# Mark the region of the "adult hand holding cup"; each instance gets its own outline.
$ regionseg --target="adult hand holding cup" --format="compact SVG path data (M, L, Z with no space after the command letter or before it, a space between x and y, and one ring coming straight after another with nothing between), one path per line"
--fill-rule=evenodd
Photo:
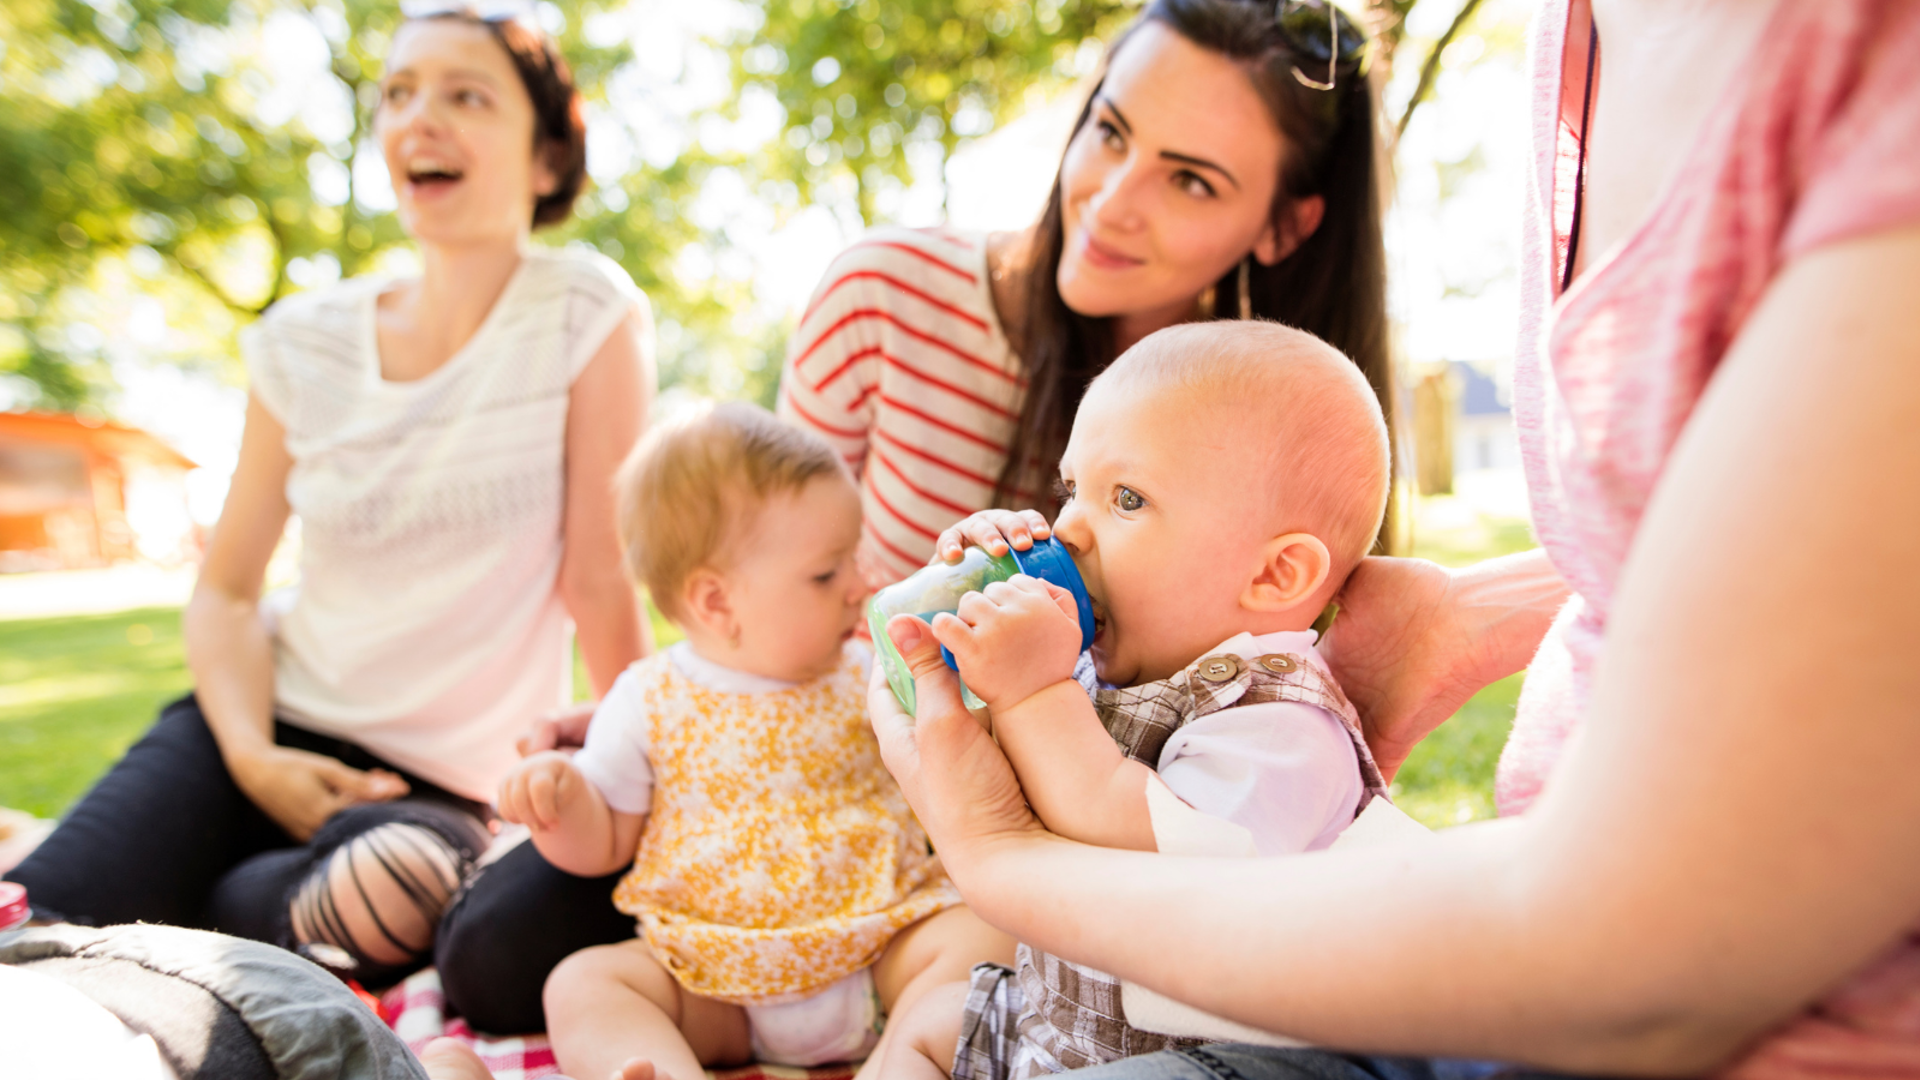
M1013 768L992 737L963 705L958 676L942 661L939 644L927 624L912 616L898 615L884 629L911 671L917 693L916 712L908 715L898 702L877 664L869 689L869 711L884 761L928 833L947 870L970 903L989 886L986 871L992 855L1049 835L1028 807Z

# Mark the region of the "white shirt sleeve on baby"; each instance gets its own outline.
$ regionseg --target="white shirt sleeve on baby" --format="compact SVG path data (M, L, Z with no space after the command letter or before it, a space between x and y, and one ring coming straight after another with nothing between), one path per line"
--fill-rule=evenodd
M1248 830L1259 855L1268 856L1327 848L1352 821L1363 790L1354 743L1341 721L1326 710L1300 702L1270 702L1237 706L1199 718L1177 730L1163 748L1157 772L1170 790L1195 810ZM1185 844L1158 845L1169 853Z
M646 814L650 811L654 774L648 756L648 703L630 672L623 672L597 708L589 724L584 746L573 758L574 766L597 788L613 811L629 814Z

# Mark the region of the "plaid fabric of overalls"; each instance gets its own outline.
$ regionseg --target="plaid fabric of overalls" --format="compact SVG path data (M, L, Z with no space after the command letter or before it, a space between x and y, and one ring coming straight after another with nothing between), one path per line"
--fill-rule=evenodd
M1120 979L1020 944L1017 954L1018 974L995 964L975 967L952 1073L953 1080L1020 1080L1198 1043L1202 1040L1146 1032L1130 1025L1125 1018ZM1101 688L1096 681L1090 657L1083 655L1074 676L1090 693L1102 723L1126 755L1155 769L1168 738L1187 723L1227 708L1256 703L1300 702L1324 709L1341 720L1353 740L1365 787L1355 814L1386 787L1364 738L1358 715L1337 684L1301 655L1277 653L1248 658L1225 651L1207 655L1168 679L1131 688Z

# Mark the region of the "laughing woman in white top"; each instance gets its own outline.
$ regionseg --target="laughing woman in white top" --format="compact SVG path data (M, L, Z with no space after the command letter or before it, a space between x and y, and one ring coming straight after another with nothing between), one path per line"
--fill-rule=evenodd
M197 693L176 703L14 873L43 915L100 923L141 920L207 927L282 944L373 982L400 974L427 954L440 912L486 839L485 806L530 719L567 701L570 616L597 690L648 649L646 633L622 574L611 503L611 474L637 437L653 386L647 306L627 275L603 257L530 247L530 228L565 220L584 179L584 129L578 97L554 44L534 27L457 12L408 20L395 37L375 126L395 188L401 222L419 246L423 270L417 279L362 278L281 302L242 339L252 384L239 468L184 622ZM301 516L303 546L298 590L260 600L265 567L291 513Z

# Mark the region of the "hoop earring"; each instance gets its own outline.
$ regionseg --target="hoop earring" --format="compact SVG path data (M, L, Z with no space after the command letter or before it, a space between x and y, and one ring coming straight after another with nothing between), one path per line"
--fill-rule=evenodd
M1239 318L1244 321L1252 318L1250 290L1250 271L1251 255L1244 257L1239 267L1237 276L1238 288L1238 304Z

